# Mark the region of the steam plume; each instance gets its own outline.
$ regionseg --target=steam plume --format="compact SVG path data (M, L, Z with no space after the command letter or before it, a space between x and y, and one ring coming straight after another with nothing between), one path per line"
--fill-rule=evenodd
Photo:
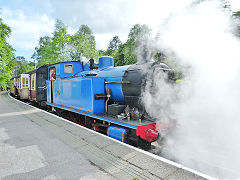
M174 130L171 135L166 136L166 143L164 147L163 153L185 165L218 178L240 178L240 145L239 141L240 137L240 115L239 111L240 103L240 43L239 39L233 35L236 24L232 19L230 11L222 8L222 1L204 1L200 3L190 3L183 8L174 11L164 23L164 26L160 26L159 39L157 46L162 51L171 59L173 53L179 64L189 67L188 72L183 82L174 86L166 84L159 74L152 76L156 87L154 95L151 90L147 85L143 96L143 100L147 110L151 115L157 118L161 121L177 120L177 126Z

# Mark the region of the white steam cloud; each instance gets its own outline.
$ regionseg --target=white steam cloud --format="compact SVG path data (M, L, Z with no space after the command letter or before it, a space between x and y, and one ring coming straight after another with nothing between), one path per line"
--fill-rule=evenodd
M161 121L168 121L174 118L177 122L177 126L174 130L171 135L166 136L166 142L162 153L185 165L217 178L240 178L240 145L239 141L240 137L240 115L239 111L240 103L240 40L232 34L236 25L233 20L229 11L222 8L222 1L204 1L200 3L191 3L173 12L160 28L159 35L159 40L157 47L168 55L174 54L180 64L190 67L189 72L184 81L174 86L166 84L159 74L155 74L153 81L155 85L154 94L147 85L143 98L147 111L153 116L157 118Z

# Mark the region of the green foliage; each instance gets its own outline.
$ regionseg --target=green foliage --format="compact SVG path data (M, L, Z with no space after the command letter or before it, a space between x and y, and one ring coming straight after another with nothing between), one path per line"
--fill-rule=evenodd
M8 84L10 79L12 75L14 63L13 56L13 48L8 44L6 39L10 36L11 31L10 27L5 24L1 18L0 19L0 57L0 85L4 85Z
M48 36L41 37L38 44L32 57L38 62L38 67L44 64L49 63L54 63L62 61L79 61L82 57L86 57L88 59L92 58L96 59L100 56L106 55L111 56L115 59L115 65L118 66L130 64L133 64L137 62L137 55L138 47L145 43L151 35L151 29L147 25L143 25L137 24L132 27L129 33L127 42L123 44L118 36L114 36L110 42L108 47L106 51L101 50L97 51L96 48L95 38L93 34L91 29L86 25L81 25L79 29L76 33L71 36L67 34L66 26L59 20L57 20L56 23L52 38Z
M69 60L68 57L68 53L65 47L69 41L70 37L71 36L67 34L67 28L63 23L62 21L58 20L57 21L55 27L54 35L52 39L52 44L51 44L54 51L53 51L56 57L56 60L59 61L65 61Z
M113 37L113 38L110 42L107 50L104 55L108 55L113 57L115 61L115 66L119 66L133 64L137 62L138 60L138 54L137 54L139 50L138 48L142 46L143 44L147 42L147 41L151 35L151 29L146 25L135 24L131 29L129 33L127 42L123 44L121 44L121 42L117 36Z
M102 55L103 56L107 55L105 51L101 49L102 50L98 50L98 52L97 52L101 58Z
M67 33L67 28L63 23L62 21L58 20L57 20L55 25L55 29L53 33L53 37L45 36L40 38L38 46L35 49L35 51L32 57L36 61L38 62L38 67L43 65L47 63L54 63L64 61L79 61L81 57L92 58L98 58L99 54L96 48L95 42L95 38L90 28L86 25L81 25L78 31L73 35L72 36Z
M137 42L141 42L146 40L150 37L151 33L151 29L146 25L137 24L133 26L130 31L128 36L128 40L129 40L133 41L137 43Z
M70 35L67 34L67 28L63 23L62 21L58 20L57 20L55 25L55 29L53 33L53 37L52 38L48 36L41 37L39 40L39 43L37 47L35 47L35 51L32 57L36 61L38 62L38 67L43 65L47 63L54 63L62 61L66 61L70 60L68 54L66 47L66 46L70 39Z
M120 39L116 36L114 36L110 42L108 47L106 51L99 51L99 54L104 55L112 56L113 57L115 62L115 66L120 66L132 64L136 63L138 61L146 59L147 60L151 60L147 58L153 57L152 58L156 61L160 61L165 63L175 70L174 78L180 79L184 77L183 73L187 68L180 65L179 64L177 60L177 59L172 58L176 56L173 55L173 57L169 59L162 53L155 49L149 48L148 45L149 41L151 38L151 29L146 25L135 24L131 29L128 36L126 43L121 43Z
M99 54L96 48L95 38L90 28L86 25L81 25L79 29L75 34L70 37L70 40L68 46L70 54L71 59L75 61L80 60L81 57L83 56L87 58L98 58Z
M6 40L6 37L9 37L10 33L11 35L11 31L10 27L3 23L3 21L0 17L0 34L1 40Z
M14 74L15 76L32 70L35 68L35 65L29 62L27 62L23 56L17 56L15 59L14 66L15 67L14 71L15 69Z
M133 180L138 180L140 179L136 176L131 179Z
M114 36L110 41L106 52L106 55L110 55L114 54L114 52L118 50L119 47L122 43L118 36Z
M235 19L238 23L237 27L235 29L234 34L240 38L240 22L239 24L240 20L240 11L236 11L238 12L234 12L233 15L233 19Z
M233 15L233 16L240 17L240 11L236 11L238 12L234 12Z

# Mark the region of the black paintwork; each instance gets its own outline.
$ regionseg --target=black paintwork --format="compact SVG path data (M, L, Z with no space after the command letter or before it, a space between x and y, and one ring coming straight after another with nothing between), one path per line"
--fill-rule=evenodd
M142 92L143 92L146 85L146 81L151 81L153 75L155 70L160 70L166 73L168 73L168 77L174 71L165 64L158 61L155 62L153 61L146 63L141 63L135 64L129 67L124 73L122 81L130 82L128 83L123 83L122 85L122 89L126 104L127 104L131 107L137 107L142 111L144 111L144 108L142 104L141 99ZM171 79L170 77L167 78Z
M39 67L36 72L36 92L37 90L36 94L38 96L36 97L38 102L46 101L47 99L46 82L46 81L48 78L48 65L44 65L44 66Z
M151 63L137 64L135 64L131 66L125 71L122 81L128 81L131 83L123 83L122 85L122 89L126 104L130 105L130 107L137 107L141 108L141 104L140 100L142 89L143 88L146 77L147 72L148 74L148 69L152 66L153 62L149 62Z

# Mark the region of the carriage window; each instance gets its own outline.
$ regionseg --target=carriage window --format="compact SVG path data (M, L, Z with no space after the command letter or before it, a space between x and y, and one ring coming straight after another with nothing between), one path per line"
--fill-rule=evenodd
M73 72L73 65L71 64L65 64L64 67L64 73L72 74Z
M22 78L22 87L24 88L28 88L28 78Z
M25 85L28 89L29 85L29 78L25 78Z
M26 87L25 86L25 78L22 78L22 88Z
M35 74L32 74L31 77L31 89L34 90L35 88Z

